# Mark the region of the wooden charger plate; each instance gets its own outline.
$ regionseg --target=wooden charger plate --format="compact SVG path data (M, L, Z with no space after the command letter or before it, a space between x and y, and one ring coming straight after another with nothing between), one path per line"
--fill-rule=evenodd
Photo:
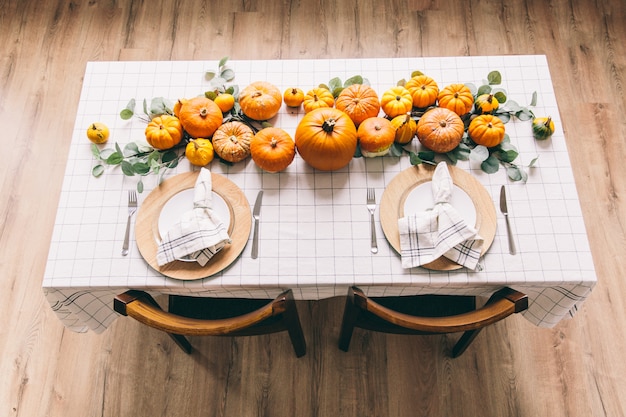
M382 196L380 206L380 220L383 231L387 239L396 252L401 253L398 225L398 219L404 217L404 207L407 197L414 188L425 182L432 180L435 166L421 164L409 168L399 173L387 186ZM461 169L448 165L449 171L454 184L467 193L475 206L476 214L476 223L475 227L484 241L481 256L487 251L493 242L495 236L497 220L495 207L490 195L480 182L471 175ZM462 266L442 256L427 264L421 265L425 268L435 270L454 270L462 268Z
M233 243L227 245L220 251L203 267L196 262L174 261L163 266L158 265L156 259L158 243L161 239L158 226L160 213L168 200L180 192L190 188L194 188L199 172L187 172L172 177L164 181L147 196L139 209L136 222L136 241L141 254L151 267L166 276L182 280L192 280L205 278L220 272L231 264L240 254L247 243L251 228L252 218L249 204L242 190L233 182L221 175L212 173L212 190L224 199L230 212L230 223L227 231Z

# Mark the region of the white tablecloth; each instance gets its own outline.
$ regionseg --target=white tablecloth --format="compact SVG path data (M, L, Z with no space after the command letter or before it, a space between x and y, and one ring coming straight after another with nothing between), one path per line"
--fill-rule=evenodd
M141 113L142 101L161 96L173 100L200 95L211 88L203 73L216 68L217 61L136 62L91 62L87 64L43 285L45 295L64 325L76 331L102 332L119 316L113 310L113 296L132 288L158 293L192 294L202 296L269 298L290 287L296 298L313 300L345 295L350 285L357 285L373 297L432 293L488 295L506 285L529 295L530 305L524 316L535 325L549 327L572 314L593 289L596 277L546 58L542 56L493 56L483 57L305 60L229 61L241 89L254 80L270 81L282 90L296 85L306 91L337 76L343 80L360 73L380 95L388 88L418 69L434 78L440 87L457 82L481 84L491 70L500 70L508 97L526 106L536 90L538 98L535 115L551 115L557 127L552 139L538 143L532 137L530 122L510 121L505 128L520 153L516 162L524 167L539 155L536 167L530 169L527 183L509 181L503 168L488 176L473 162L460 162L457 166L473 174L484 185L497 205L500 185L508 184L511 219L519 254L509 255L504 218L498 214L497 235L478 272L463 269L450 272L430 271L422 268L402 269L399 255L389 246L377 221L378 255L369 253L369 215L365 207L366 187L375 187L379 200L391 178L410 166L409 157L354 158L347 168L332 172L315 171L298 156L287 170L278 174L263 173L250 159L232 166L213 161L210 170L225 175L242 189L252 205L258 190L265 189L260 230L260 258L250 259L250 241L239 258L229 268L214 276L192 282L167 278L152 269L143 259L134 243L127 257L120 255L127 217L127 190L135 189L138 177L124 177L119 168L107 170L99 179L90 175L94 162L85 131L94 120L106 123L112 131L108 146L143 140L145 123L137 118L124 122L118 115L132 97ZM304 112L283 107L272 123L293 135ZM144 177L145 190L139 197L139 204L157 184L154 176ZM165 178L192 169L185 160Z

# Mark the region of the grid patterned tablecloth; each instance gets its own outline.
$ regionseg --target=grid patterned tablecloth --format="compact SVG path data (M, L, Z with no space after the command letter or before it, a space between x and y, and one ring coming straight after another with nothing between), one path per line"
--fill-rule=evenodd
M217 61L140 62L91 62L87 64L43 285L44 294L63 323L72 330L103 332L117 316L112 303L113 296L131 288L160 293L192 294L202 296L269 298L290 287L297 299L318 299L346 295L348 286L356 284L373 297L431 293L488 295L505 285L528 294L531 304L523 316L536 325L549 327L572 314L588 295L597 281L549 71L545 56L493 56L479 57L229 61L240 89L256 80L270 81L282 90L296 85L306 91L337 76L343 80L360 73L380 94L418 69L434 78L441 87L461 81L481 85L491 70L500 70L508 97L526 106L537 91L536 115L552 115L557 129L551 140L539 142L532 138L530 122L512 121L506 125L507 132L520 152L517 163L526 167L538 155L537 167L530 169L527 183L511 183L503 169L492 175L484 174L475 162L460 162L458 166L476 176L497 203L501 184L508 184L511 219L519 254L509 256L503 216L499 216L495 241L484 258L479 272L464 270L437 272L421 268L403 269L399 255L389 246L377 222L379 253L373 256L369 249L369 215L365 207L366 187L375 187L379 199L390 179L411 165L407 157L354 158L347 168L332 172L315 171L298 156L287 170L278 174L263 173L250 159L232 166L213 161L209 169L228 177L241 188L252 205L259 189L265 190L260 231L260 257L252 260L249 243L232 266L214 276L192 282L166 278L151 268L143 259L134 243L127 257L120 256L127 215L127 190L136 188L137 177L126 177L116 168L95 179L90 173L94 163L85 132L90 123L101 120L111 128L110 146L144 139L145 123L137 118L124 122L118 115L132 97L137 99L139 112L142 100L160 96L173 100L200 95L211 88L203 73L217 68ZM283 107L272 123L293 135L303 110ZM156 179L144 177L145 190L138 203L156 186ZM185 160L168 177L192 169Z

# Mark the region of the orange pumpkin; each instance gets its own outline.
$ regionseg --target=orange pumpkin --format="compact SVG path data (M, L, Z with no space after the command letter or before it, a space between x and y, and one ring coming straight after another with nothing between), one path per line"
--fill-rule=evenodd
M317 169L325 171L337 170L346 166L353 158L357 145L357 131L355 125L347 114L335 108L326 107L315 109L304 115L296 128L295 137L295 143L299 154L308 164Z
M422 116L417 124L417 135L418 139L424 146L433 151L440 153L445 153L450 151L457 147L461 141L464 131L464 124L460 117L452 111L445 108L437 107L428 111Z
M419 75L414 77L413 77L405 84L405 88L410 92L413 100L413 106L417 108L425 108L433 105L436 103L439 92L438 86L434 79L425 75Z
M396 86L385 91L381 98L381 107L385 114L391 118L412 111L413 99L410 92L404 87L400 86Z
M153 147L160 150L169 149L176 145L181 141L183 133L182 127L179 119L174 116L168 115L154 117L148 124L145 130L145 136L148 143Z
M470 137L476 144L488 147L493 147L499 145L505 137L505 127L503 122L497 117L492 115L487 114L475 117L470 123L468 130L468 134Z
M235 163L244 159L250 155L250 143L254 135L252 129L244 123L237 121L233 121L224 124L218 128L213 136L212 142L215 153L221 158L229 162Z
M299 88L287 88L283 94L283 99L285 103L288 107L298 107L303 104L304 98L304 92Z
M289 166L295 157L295 143L289 134L284 129L273 127L268 127L257 132L252 139L250 145L251 156L254 162L262 169L268 172L278 172L283 170Z
M341 91L335 102L335 107L340 110L344 111L352 120L357 126L367 118L378 116L380 109L380 104L378 96L374 89L368 85L356 84L352 84Z
M178 117L179 117L179 113L182 106L187 100L188 99L178 99L176 103L174 104L173 109L172 109L175 116Z
M362 155L366 157L371 157L382 156L388 153L390 148L394 142L396 130L392 125L391 121L382 117L372 117L363 121L359 126L357 130L357 135L361 150Z
M268 82L262 81L256 81L244 88L239 95L239 102L242 112L247 116L254 120L262 121L267 120L275 116L278 112L282 104L282 94L276 86Z
M191 136L195 138L207 138L211 137L218 127L222 124L223 118L222 112L218 106L211 100L205 97L196 97L185 101L180 100L182 103L178 112L181 124L185 131Z
M488 113L492 113L496 111L499 107L499 102L497 98L492 94L482 94L476 98L474 105L475 105L475 109L477 114Z
M327 107L333 107L335 102L334 96L332 94L328 89L320 87L316 87L308 91L304 98L303 103L303 107L306 113L318 108Z
M452 111L461 116L470 112L474 103L474 99L472 94L468 87L463 84L458 83L446 86L443 90L441 90L438 96L439 107L442 107Z
M392 125L396 131L395 134L395 142L402 145L408 144L416 136L417 125L416 121L412 118L410 112L405 115L401 115L397 116L390 121Z

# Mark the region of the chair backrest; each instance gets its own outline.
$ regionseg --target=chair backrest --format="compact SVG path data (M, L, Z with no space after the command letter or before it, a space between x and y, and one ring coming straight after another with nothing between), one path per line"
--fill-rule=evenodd
M142 291L131 290L114 297L114 309L120 314L131 317L148 326L168 333L183 350L190 354L191 346L183 336L234 336L266 334L281 331L288 331L297 356L303 356L306 351L306 345L294 299L291 290L287 290L272 300L255 300L233 299L231 303L238 303L237 309L241 310L242 304L250 303L252 310L232 317L221 318L201 317L188 317L163 310L150 294ZM195 301L200 301L208 304L215 299L207 298L202 299L195 297ZM221 299L222 302L229 299Z
M356 287L351 287L348 293L339 341L339 348L347 352L354 327L382 332L412 334L438 334L464 332L460 339L454 348L452 356L456 357L463 353L481 329L528 308L528 299L525 294L506 287L494 293L483 306L476 308L474 297L460 296L437 296L436 303L440 309L442 304L447 302L455 312L448 315L419 315L407 313L403 306L415 306L432 296L386 297L373 298L367 297L362 290ZM471 299L471 304L467 307L466 299ZM457 303L466 305L459 307ZM400 308L389 307L394 305ZM385 302L390 300L394 303Z

